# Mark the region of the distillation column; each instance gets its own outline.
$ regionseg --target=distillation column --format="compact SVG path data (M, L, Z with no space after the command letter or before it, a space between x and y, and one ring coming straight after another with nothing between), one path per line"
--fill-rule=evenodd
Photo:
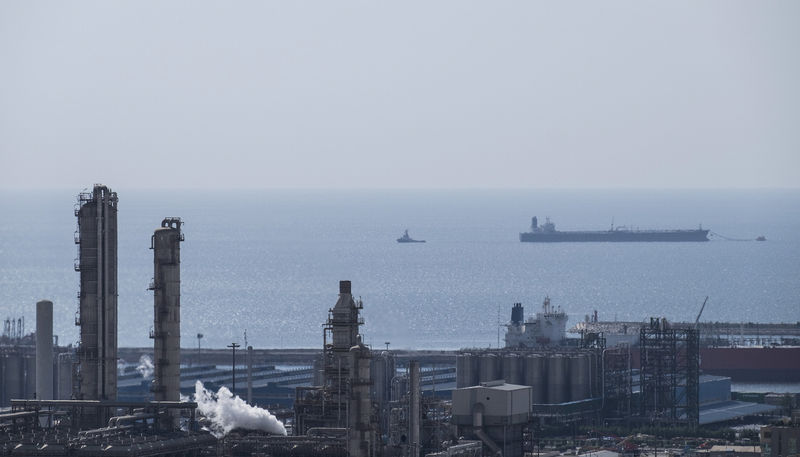
M155 231L150 241L154 256L154 276L151 288L154 292L154 329L151 336L154 340L154 378L152 386L155 401L179 401L180 393L180 244L184 239L181 229L181 218L165 218Z
M116 400L117 392L117 194L105 186L96 184L91 192L82 192L78 197L79 206L75 212L78 222L75 241L79 246L79 259L74 268L80 272L79 316L75 324L80 326L80 344L77 352L79 367L77 398L87 400Z

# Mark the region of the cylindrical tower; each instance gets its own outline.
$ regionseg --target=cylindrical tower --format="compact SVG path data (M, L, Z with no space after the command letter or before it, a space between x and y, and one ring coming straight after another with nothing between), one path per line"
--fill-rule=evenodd
M80 272L80 293L79 318L75 321L80 327L80 343L77 353L79 365L78 386L78 399L93 400L116 400L117 396L117 204L117 194L104 185L96 184L92 191L79 194L76 213L78 224L75 241L79 246L79 257L74 269Z
M53 303L47 300L37 302L36 307L37 311L36 316L36 399L53 400Z
M151 239L151 248L154 254L154 276L151 288L154 292L154 324L151 336L154 340L154 376L152 388L155 401L178 401L180 396L180 242L184 239L181 229L181 218L165 218L155 231Z

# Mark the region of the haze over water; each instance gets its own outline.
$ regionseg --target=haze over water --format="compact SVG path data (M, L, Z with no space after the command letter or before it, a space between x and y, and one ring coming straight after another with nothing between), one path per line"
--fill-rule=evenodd
M513 302L523 302L527 316L538 310L545 295L568 312L570 327L597 308L601 320L644 320L652 316L693 321L706 294L710 298L701 320L779 322L800 322L800 191L794 190L602 190L434 190L398 190L153 192L118 189L106 182L119 196L119 345L151 346L148 334L153 318L153 294L146 290L153 271L150 237L164 216L182 216L186 241L182 245L182 347L197 347L196 333L204 333L203 347L223 347L233 341L242 343L244 330L254 347L322 347L322 324L337 298L339 279L352 280L354 294L363 298L366 342L380 348L388 340L393 348L448 348L497 346L499 321L508 321ZM0 207L0 302L3 318L25 316L28 331L35 329L35 301L45 298L54 300L55 330L63 344L78 340L73 318L77 309L78 273L73 270L75 219L72 212L78 190L23 192L3 191ZM550 216L560 230L607 229L613 222L643 229L704 227L730 238L767 237L768 242L713 240L707 243L519 243L518 232L527 231L533 215ZM411 237L428 240L423 244L399 244L394 241L408 227Z

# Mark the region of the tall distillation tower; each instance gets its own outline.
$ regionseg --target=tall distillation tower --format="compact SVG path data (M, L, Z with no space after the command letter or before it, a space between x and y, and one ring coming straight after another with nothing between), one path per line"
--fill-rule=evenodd
M160 227L155 230L151 240L154 258L154 276L150 288L154 293L154 328L150 335L154 340L154 348L155 370L152 388L155 401L179 401L180 391L180 242L185 241L181 228L182 223L180 218L164 218Z
M74 240L79 246L75 269L80 272L79 309L75 324L80 326L80 343L77 351L79 370L76 392L77 399L92 400L117 400L117 293L117 194L104 185L96 184L91 192L81 192L78 197L78 206L75 212L78 224Z
M369 348L364 345L358 327L364 323L359 314L363 306L361 300L355 301L351 293L351 281L340 281L338 299L335 306L329 310L328 320L324 327L323 370L322 385L310 387L297 387L295 402L295 434L303 435L313 428L347 428L347 454L352 457L364 457L375 455L377 442L374 423L377 419L373 413L370 392L372 381L370 370L371 364L371 354Z

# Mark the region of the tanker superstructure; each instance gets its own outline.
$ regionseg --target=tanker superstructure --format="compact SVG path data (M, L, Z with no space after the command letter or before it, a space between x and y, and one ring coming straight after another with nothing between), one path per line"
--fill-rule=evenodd
M566 338L566 324L568 319L567 315L560 307L554 308L550 303L549 297L545 297L541 312L536 312L536 316L524 321L524 309L520 303L515 303L512 309L512 320L507 326L507 331L505 335L506 348L534 348L548 346L557 346L563 343Z
M671 230L634 230L623 227L613 227L609 230L601 231L557 231L554 224L548 217L543 225L538 226L538 218L533 216L531 226L531 231L519 233L520 242L659 242L696 242L709 241L707 236L709 231L701 227L697 229Z

